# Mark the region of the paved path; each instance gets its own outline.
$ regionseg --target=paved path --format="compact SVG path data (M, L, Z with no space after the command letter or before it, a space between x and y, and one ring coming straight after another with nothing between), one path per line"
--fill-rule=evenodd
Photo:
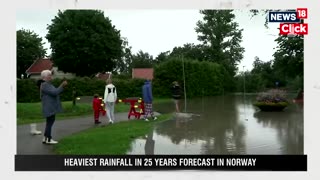
M17 154L20 155L34 155L53 154L53 149L52 149L54 145L50 145L42 144L43 132L45 123L37 123L37 129L42 131L42 135L30 135L30 124L25 125L21 125L17 126ZM81 117L74 119L65 120L61 120L55 121L52 131L52 135L54 140L58 140L62 138L83 130L96 126L93 122L93 116L87 116L85 117ZM127 114L126 112L124 113L115 113L115 123L122 121L128 121ZM99 119L103 122L99 126L107 124L106 116L103 116ZM160 114L155 112L155 116L158 116ZM135 120L132 116L130 120Z

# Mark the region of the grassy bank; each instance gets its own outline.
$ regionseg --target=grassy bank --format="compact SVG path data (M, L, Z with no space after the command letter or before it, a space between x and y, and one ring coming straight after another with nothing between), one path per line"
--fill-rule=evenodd
M155 124L164 121L169 120L172 116L172 114L164 114L157 117L159 118L155 121L146 122L141 120L125 121L110 125L104 126L100 126L86 130L76 134L67 137L60 140L58 144L54 146L54 152L58 154L87 155L121 155L125 154L130 148L132 141L136 138L146 135L152 128Z
M41 110L41 103L17 103L17 123L18 125L23 124L35 123L40 122L44 122L44 118L42 117ZM73 102L70 101L66 102L62 102L63 109L63 113L58 113L56 117L57 120L68 119L77 118L75 117L84 116L88 116L93 115L92 107L92 103L77 103L75 107L73 107L72 103ZM128 112L129 108L129 104L119 103L115 105L115 112ZM155 99L153 104L159 104L168 102L171 99Z

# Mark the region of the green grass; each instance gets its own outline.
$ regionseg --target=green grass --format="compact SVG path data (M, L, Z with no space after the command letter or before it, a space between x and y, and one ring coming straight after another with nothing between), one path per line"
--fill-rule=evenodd
M140 120L125 121L105 126L100 126L83 131L72 135L67 137L60 140L58 144L54 146L54 151L56 154L71 155L121 155L125 154L130 148L132 141L137 138L146 135L152 128L155 124L164 121L169 120L172 116L172 114L164 114L160 115L156 121L151 121L147 122Z
M44 122L44 119L42 115L41 105L40 101L39 103L17 103L17 125L33 123ZM56 117L56 120L61 120L70 119L83 116L89 116L93 115L92 107L92 103L77 103L75 108L72 105L72 101L67 101L69 102L62 102L63 111L62 113L58 113ZM130 105L122 103L117 103L115 107L115 113L120 112L128 112ZM154 104L158 104L165 103L171 101L171 99L160 98L159 98L154 99Z
M44 119L42 115L41 103L17 103L17 125L24 124L42 122L44 122ZM57 114L56 119L59 120L66 119L70 119L81 116L88 116L93 115L92 107L92 103L77 103L75 107L74 108L71 101L69 102L62 102L63 112ZM115 106L115 112L127 112L129 107L122 103L120 103Z
M156 98L153 100L153 104L158 104L172 102L172 99L170 98Z

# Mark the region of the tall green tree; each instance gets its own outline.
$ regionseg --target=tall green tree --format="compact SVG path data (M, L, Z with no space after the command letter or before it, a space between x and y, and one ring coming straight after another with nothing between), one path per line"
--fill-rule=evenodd
M129 74L130 72L130 66L132 62L133 57L131 48L133 47L129 46L128 39L126 38L122 38L122 53L121 58L120 60L116 62L116 66L115 71L120 73L121 74Z
M105 17L103 11L95 10L68 10L64 11L59 11L56 17L52 20L52 24L48 25L48 33L46 37L51 44L52 52L52 58L56 66L58 66L59 70L66 72L74 73L79 76L90 76L98 72L113 71L116 66L116 61L121 60L122 50L122 42L120 34L120 31L115 28L108 17Z
M158 55L155 59L156 63L159 64L164 62L168 60L170 53L170 51L165 51L167 52L162 52L158 54Z
M42 58L46 55L46 51L44 47L43 46L42 38L37 34L33 31L22 29L16 32L17 38L16 36L17 46L17 77L20 77L22 74L25 75L25 71L31 66L34 61L40 58Z
M257 74L262 74L267 75L271 73L272 73L271 61L263 62L265 61L260 60L260 58L256 56L254 59L253 65L253 69L251 71L252 73Z
M131 68L151 68L155 62L153 59L153 56L146 52L143 52L141 49L139 52L133 55L132 60Z
M272 67L275 78L281 80L286 86L292 86L287 88L297 89L303 87L303 74L304 74L303 70L304 62L303 58L304 54L304 36L300 35L292 37L287 36L283 35L279 35L275 41L277 42L278 46L276 51L273 55L274 59L272 61L273 65ZM261 15L266 16L265 27L268 28L268 15L267 17L269 11L296 11L293 9L286 9L284 10L275 9L271 10L251 10L252 16ZM303 22L303 20L300 21Z
M192 43L187 43L182 46L178 46L173 48L172 51L161 52L155 59L157 63L161 63L164 62L170 58L178 57L182 57L195 60L202 61L206 60L206 55L204 50L203 45L200 44L196 45Z
M181 47L174 47L171 53L170 52L170 57L180 56L184 56L186 58L192 59L200 61L202 61L206 60L206 55L204 51L202 44L196 45L192 43L188 43L186 44L185 44Z
M243 29L239 29L238 23L234 21L235 17L231 10L201 10L200 12L203 16L203 21L197 22L197 26L195 29L198 34L198 40L203 42L204 49L205 53L208 57L209 61L215 62L223 65L232 77L236 74L237 68L238 63L240 63L243 57L244 49L240 44L242 41L242 33Z
M281 81L280 78L275 77L274 70L273 72L272 65L272 61L269 61L265 62L261 60L260 59L260 58L256 56L255 59L255 61L253 63L253 69L251 70L251 74L255 77L259 77L259 79L255 79L256 82L252 82L257 84L263 84L263 88L271 88L275 87L275 83L277 80L280 84Z
M295 88L300 88L303 86L304 66L304 36L300 35L292 37L285 36L279 35L279 37L275 40L278 44L276 52L273 55L274 58L273 63L273 69L276 76L282 78L289 83L293 81L298 80L296 87L292 87Z

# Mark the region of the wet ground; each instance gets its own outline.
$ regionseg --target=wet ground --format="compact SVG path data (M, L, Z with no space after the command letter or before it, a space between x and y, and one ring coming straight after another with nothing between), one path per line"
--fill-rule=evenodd
M50 154L50 155L54 154L53 150L54 146L42 144L43 134L39 135L30 135L30 124L22 125L17 126L17 150L16 155L46 155ZM87 129L97 127L94 123L93 116L86 116L82 117L78 117L73 119L63 120L59 120L54 123L52 130L52 134L54 139L59 141L60 139L71 135ZM115 113L115 123L122 121L128 121L127 115L127 111L122 113ZM109 125L106 116L101 116L100 119L103 122L99 126ZM40 123L37 123L37 129L43 132L45 125L44 121ZM156 116L160 114L155 113Z
M303 154L303 107L296 104L291 104L282 112L261 112L251 104L255 101L255 95L231 95L225 96L210 97L188 100L186 108L187 112L201 115L188 118L178 116L157 126L144 137L137 139L133 142L128 154ZM174 108L173 103L169 103L154 107L157 112L164 113L173 112ZM180 105L182 112L185 106L183 100Z

